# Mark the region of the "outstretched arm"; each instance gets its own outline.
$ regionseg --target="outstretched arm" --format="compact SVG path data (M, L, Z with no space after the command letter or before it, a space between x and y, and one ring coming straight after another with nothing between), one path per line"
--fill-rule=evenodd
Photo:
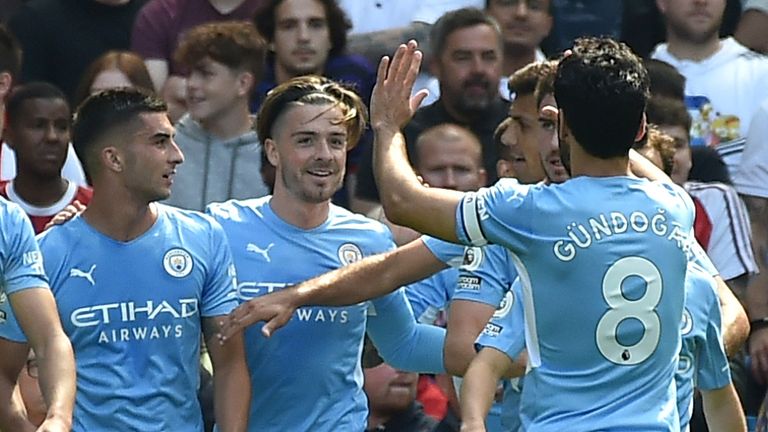
M470 364L464 377L461 389L461 404L462 432L485 432L485 420L494 400L494 397L499 380L510 372L513 366L512 360L504 353L494 348L486 347L481 350L474 358Z
M259 321L268 321L261 329L266 337L287 323L297 308L306 305L319 305L338 306L351 305L387 294L400 287L430 276L447 267L444 263L438 260L426 246L420 238L406 245L389 252L368 257L358 262L322 275L290 288L252 299L236 308L225 321L221 331L224 340L246 327Z
M710 430L715 431L722 431L745 432L747 430L745 417L738 396L731 382L728 385L722 388L714 390L701 390L704 412L707 424Z
M723 279L719 275L713 277L717 283L717 292L719 299L721 309L722 321L722 333L724 346L726 354L731 357L737 354L749 336L749 331L750 327L746 312L735 295Z
M420 232L449 241L457 242L455 216L456 208L463 195L459 192L426 187L421 184L409 163L406 152L405 140L401 130L410 119L426 95L423 91L411 98L411 91L420 67L422 54L418 51L416 41L411 41L406 45L400 45L391 60L387 57L382 58L378 68L377 81L373 91L371 103L371 122L374 133L374 172L379 189L381 201L388 219L394 223L412 228Z
M218 332L218 323L222 317L204 317L203 322L203 331L209 350L214 370L214 408L217 427L223 432L232 432L245 431L247 427L250 404L251 390L251 383L246 363L242 331L223 344L217 344L213 338Z
M30 432L36 429L28 420L20 394L16 386L18 374L24 366L29 349L28 345L24 343L13 342L5 339L0 339L0 350L3 354L0 358L0 430Z
M30 288L10 294L9 299L18 321L35 353L39 366L39 380L41 391L48 407L46 418L39 430L50 431L68 431L71 425L75 393L75 364L72 348L69 340L63 331L54 299L50 290L46 288Z
M436 326L417 323L405 295L404 290L401 289L384 297L372 300L372 309L368 316L367 329L368 334L384 361L396 369L414 372L427 373L444 373L443 350L445 339L445 329Z

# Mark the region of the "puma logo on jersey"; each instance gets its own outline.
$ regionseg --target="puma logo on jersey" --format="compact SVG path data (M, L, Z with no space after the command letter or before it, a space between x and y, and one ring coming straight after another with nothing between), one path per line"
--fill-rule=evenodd
M249 252L253 252L262 255L267 262L271 262L271 258L269 256L269 250L276 244L270 243L267 247L263 249L252 243L248 243L245 249Z
M72 268L70 271L70 277L78 277L86 279L93 287L95 285L95 281L93 277L93 272L97 266L95 264L90 267L90 271L86 272L76 268Z

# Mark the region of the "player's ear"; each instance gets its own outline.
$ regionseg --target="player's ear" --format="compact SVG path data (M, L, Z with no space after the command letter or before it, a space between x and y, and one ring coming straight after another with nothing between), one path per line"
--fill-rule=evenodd
M647 124L647 118L645 112L643 112L640 125L637 132L635 137L634 142L638 142L643 139L643 138L646 134Z
M120 153L117 148L113 147L105 147L101 152L101 160L103 164L106 168L115 172L123 172L123 162L122 157Z
M278 154L276 144L272 138L267 138L264 143L264 149L267 159L272 165L276 167L278 162Z

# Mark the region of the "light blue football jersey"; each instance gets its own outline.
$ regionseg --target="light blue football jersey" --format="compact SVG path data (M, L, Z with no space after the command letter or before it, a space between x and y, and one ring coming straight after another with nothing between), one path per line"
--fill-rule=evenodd
M519 278L515 278L511 288L506 291L504 299L476 341L476 347L478 351L484 347L494 348L506 354L514 360L525 347L524 314L522 303L522 287ZM505 381L501 410L501 423L506 431L518 431L521 426L519 411L519 407L524 378L522 377ZM488 251L487 255L506 255L506 251L495 244L484 248ZM483 269L492 270L487 264L479 269L488 281L502 278L494 278L490 271L484 272ZM504 273L503 268L499 267L498 275Z
M18 205L0 197L0 337L17 342L25 342L26 339L14 316L8 297L19 291L31 288L48 288L48 280L43 269L43 259L38 247L30 221L22 209Z
M452 278L452 284L455 288L453 292L449 293L450 301L461 300L482 303L497 308L504 309L507 292L517 273L504 247L493 245L482 247L466 247L424 235L422 239L429 250L440 260L451 267L438 274L458 271ZM494 402L488 416L486 427L491 432L497 429L508 430L508 425L512 423L508 417L519 423L517 412L517 402L519 398L519 386L504 382L504 398L502 403ZM442 300L444 292L449 291L438 287L434 276L423 283L409 286L407 292L410 298L419 296L413 303L418 304L433 299ZM435 309L428 306L427 310ZM523 333L522 327L518 330Z
M416 304L424 303L428 305L438 304L445 306L448 300L462 300L473 301L489 305L497 308L516 275L516 271L504 248L497 246L498 251L492 252L487 259L485 248L462 246L424 235L422 239L427 248L434 254L436 258L451 267L441 273L451 274L451 277L431 278L408 287L409 298L417 311ZM448 282L452 280L451 288L445 288L439 285L440 281ZM503 273L498 269L504 269ZM459 271L453 272L454 268Z
M361 352L366 329L385 361L397 369L430 372L444 372L442 353L445 334L444 329L428 325L417 325L402 288L393 293L371 301L345 307L300 307L289 323L266 340L261 333L261 324L251 326L245 331L247 358L253 387L249 425L249 431L360 431L365 429L367 420L367 400L362 388ZM394 245L389 230L382 224L332 205L327 220L316 228L304 230L285 222L272 211L269 196L257 199L213 204L206 210L222 224L229 238L239 276L238 297L241 302L279 290L359 260L363 257L391 250Z
M692 410L694 387L704 390L712 390L724 387L731 382L729 363L723 345L721 330L721 317L720 304L715 281L711 278L710 271L690 262L686 278L686 299L681 331L682 335L682 345L676 377L678 409L680 415L681 429L686 431L690 421Z
M54 227L40 235L39 242L65 331L72 343L76 361L77 391L72 431L203 431L202 416L197 398L202 318L226 315L236 306L235 293L236 280L229 246L221 227L208 216L155 203L159 217L149 230L130 242L120 242L102 234L79 216L65 224Z
M427 278L409 285L405 288L405 292L414 314L418 322L428 324L434 324L437 319L440 312L446 311L454 294L454 290L458 279L458 270L454 268L447 268Z
M675 431L680 429L673 381L680 345L680 324L683 310L686 257L692 237L693 203L683 190L674 185L630 177L577 177L561 185L525 186L503 178L493 187L465 195L457 209L457 237L463 242L477 246L492 242L510 249L522 284L527 349L532 370L526 375L520 409L523 429L539 431L584 430L640 430Z

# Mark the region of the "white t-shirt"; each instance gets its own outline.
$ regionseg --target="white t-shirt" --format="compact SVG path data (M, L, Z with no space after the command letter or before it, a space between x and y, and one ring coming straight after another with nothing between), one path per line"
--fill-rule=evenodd
M69 144L67 156L65 163L62 169L62 177L72 181L76 184L82 186L88 186L84 172L80 162L71 144ZM4 141L0 150L0 180L4 181L13 179L16 175L16 162L15 153Z
M722 143L737 143L736 150L731 146L721 154L733 176L740 161L744 138L747 134L753 114L763 100L768 99L768 58L745 47L732 38L721 40L721 47L717 53L702 61L681 60L669 53L667 44L659 44L652 54L652 58L671 63L686 79L686 103L692 112L693 122L691 133L691 141L693 145L711 145L716 146Z
M413 21L432 24L446 12L464 7L471 7L484 8L484 2L479 0L421 0L417 1L409 0L339 0L339 4L354 25L350 34L364 33L408 26Z
M755 113L750 127L739 168L733 178L734 185L739 193L765 198L768 198L768 99L761 105Z
M683 185L690 195L699 199L712 223L712 230L707 250L707 254L724 280L732 279L745 274L753 274L757 272L757 265L754 258L751 241L751 228L746 208L744 204L733 187L720 183L687 182Z

